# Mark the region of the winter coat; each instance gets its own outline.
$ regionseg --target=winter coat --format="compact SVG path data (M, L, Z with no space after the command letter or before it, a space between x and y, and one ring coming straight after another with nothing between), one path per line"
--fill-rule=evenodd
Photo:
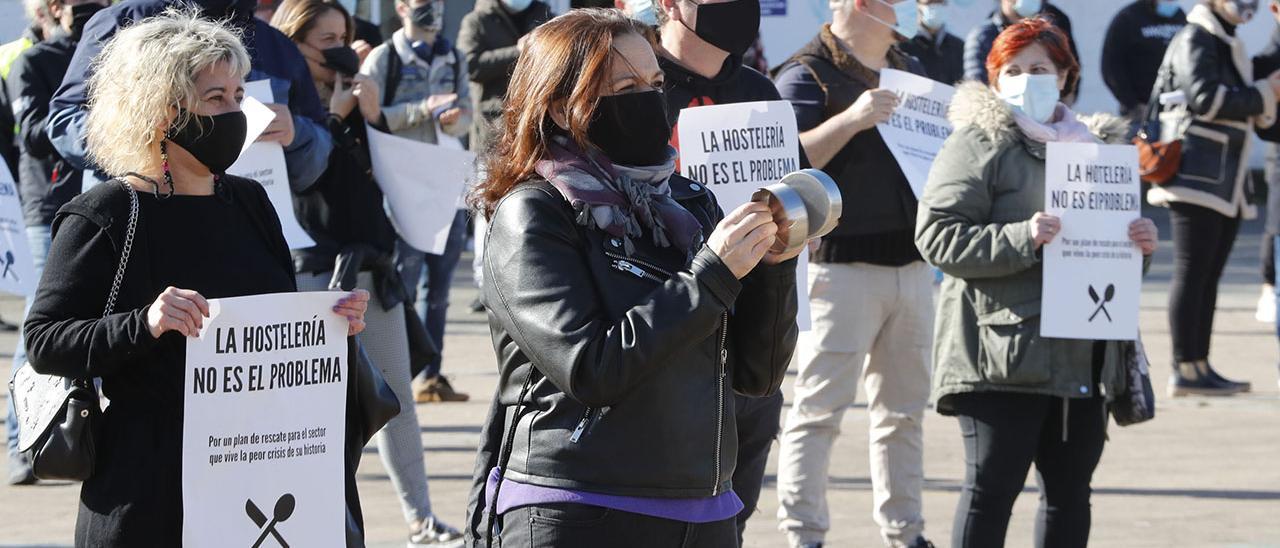
M798 337L795 262L758 266L740 281L706 245L690 258L684 251L654 246L648 234L634 239L634 253L625 253L623 241L602 230L577 225L575 211L555 186L535 178L512 189L492 213L485 251L485 299L499 369L498 390L482 435L468 510L467 533L472 539L484 538L484 485L490 470L505 463L505 476L521 483L615 495L663 498L701 498L717 496L730 490L738 444L734 393L760 397L778 392ZM698 220L706 236L724 216L709 189L677 175L670 178L671 196Z
M1251 188L1248 163L1251 154L1253 129L1271 127L1276 120L1277 98L1264 76L1255 81L1251 61L1246 55L1244 42L1229 32L1206 4L1198 4L1187 16L1188 23L1172 40L1160 68L1169 74L1157 84L1159 92L1183 92L1185 103L1163 105L1159 118L1162 140L1181 139L1183 155L1177 175L1169 183L1151 188L1147 200L1153 205L1167 207L1170 202L1183 202L1208 208L1224 216L1251 219L1256 216L1256 208L1247 201Z
M463 17L458 36L458 49L464 53L471 85L473 112L478 115L472 127L470 143L473 150L483 150L491 136L497 136L496 126L504 109L506 93L515 64L519 57L518 40L552 17L547 3L536 0L521 14L513 15L497 0L478 0L474 10Z
M1094 385L1094 341L1044 338L1039 335L1042 287L1041 253L1033 243L1030 218L1045 207L1045 144L1028 139L1017 127L1010 107L985 85L971 81L960 86L948 113L956 131L946 140L933 165L920 204L915 241L924 259L945 273L939 297L934 342L933 397L940 413L952 413L948 397L960 393L995 391L1027 393L1067 398L1093 397L1099 389L1109 398L1123 386L1119 343L1097 343L1105 346L1098 387ZM1080 118L1105 142L1123 142L1129 123L1111 114Z

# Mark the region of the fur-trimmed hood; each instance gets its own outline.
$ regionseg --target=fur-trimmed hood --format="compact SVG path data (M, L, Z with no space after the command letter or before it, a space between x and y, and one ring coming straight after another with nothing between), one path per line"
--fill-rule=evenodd
M992 141L1000 141L1017 137L1021 133L1016 125L1011 107L986 85L975 81L960 83L952 100L948 113L948 118L957 130L966 126L973 126L979 129ZM1104 143L1113 144L1124 144L1131 127L1126 119L1107 113L1098 113L1083 115L1076 113L1077 119L1084 123L1095 136Z

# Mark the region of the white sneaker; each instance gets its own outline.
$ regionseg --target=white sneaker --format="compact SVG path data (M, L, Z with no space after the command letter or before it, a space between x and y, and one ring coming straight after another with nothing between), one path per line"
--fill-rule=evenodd
M1274 285L1264 284L1257 304L1255 317L1257 321L1264 323L1275 323L1277 310L1276 307L1276 297Z
M440 548L462 548L465 542L462 533L433 516L423 521L419 530L411 534L408 544L408 548L421 548L425 547Z

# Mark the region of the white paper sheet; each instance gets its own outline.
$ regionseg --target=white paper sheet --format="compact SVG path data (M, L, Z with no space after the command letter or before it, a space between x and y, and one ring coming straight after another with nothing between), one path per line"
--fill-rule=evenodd
M771 101L683 108L677 125L681 172L685 177L700 182L713 191L722 209L727 213L750 201L752 194L762 187L778 182L786 175L799 169L799 154L800 146L793 107L787 101ZM797 291L799 306L797 322L802 332L810 329L810 313L807 278L808 255L806 250L799 258L797 269Z
M393 225L401 237L416 249L433 254L443 253L459 203L459 198L475 173L475 155L458 147L434 145L396 136L367 127L371 159L375 178L387 201Z
M199 338L187 338L182 446L183 547L245 546L281 546L281 539L290 546L344 547L345 515L344 476L346 387L349 377L347 338L348 321L331 311L341 292L274 294L210 300L211 313Z
M876 126L882 137L898 163L917 198L922 193L934 160L944 141L952 132L952 126L946 116L955 88L912 73L891 69L883 69L881 73L879 88L896 92L902 101L889 120Z
M246 139L246 146L237 160L228 170L229 174L254 180L262 184L280 220L285 238L291 250L312 247L315 243L297 221L294 211L283 147L277 142L255 142L251 139ZM269 124L275 114L262 104L255 106L248 102L249 97L260 103L273 103L274 99L268 79L245 83L246 97L246 115L252 128L260 126L256 134L250 133L255 140ZM263 110L272 117L266 118Z
M1040 334L1045 337L1098 340L1133 340L1137 337L1141 283L1142 255L1128 237L1128 225L1140 216L1141 204L1136 147L1128 145L1108 145L1048 142L1046 154L1045 212L1061 217L1061 231L1043 250L1043 287Z

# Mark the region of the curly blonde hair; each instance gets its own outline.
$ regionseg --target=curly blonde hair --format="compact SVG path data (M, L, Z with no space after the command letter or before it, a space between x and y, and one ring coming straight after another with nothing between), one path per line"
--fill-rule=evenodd
M236 30L224 23L202 19L194 8L171 9L158 16L149 18L121 30L108 42L95 60L89 81L88 116L86 123L86 143L89 156L98 166L112 177L156 167L158 146L170 127L180 128L194 120L188 112L199 100L195 86L196 77L202 71L219 63L226 63L231 71L245 77L250 70L251 62ZM175 112L178 118L169 123Z

